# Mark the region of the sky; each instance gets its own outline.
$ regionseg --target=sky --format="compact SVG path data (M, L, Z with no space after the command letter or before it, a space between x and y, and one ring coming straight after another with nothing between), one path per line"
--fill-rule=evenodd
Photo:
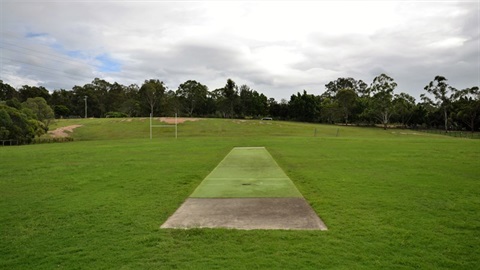
M235 81L239 86L245 84L270 98L289 100L291 95L304 90L311 94L319 95L325 91L325 84L342 77L350 77L370 84L376 76L384 73L393 78L398 85L394 93L406 92L418 99L424 87L438 75L446 77L450 86L460 89L480 85L480 1L229 1L176 1L40 0L0 0L0 79L16 88L24 85L43 86L50 90L69 89L76 85L83 85L98 78L127 85L134 84L141 85L146 79L160 79L171 90L176 90L180 84L188 80L195 80L214 90L224 86L229 78Z

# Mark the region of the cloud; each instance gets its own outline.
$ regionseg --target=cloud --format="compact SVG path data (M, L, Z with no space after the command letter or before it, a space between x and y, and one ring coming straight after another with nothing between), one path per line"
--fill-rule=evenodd
M42 85L52 90L87 83L98 77L125 84L140 84L146 79L154 78L164 81L171 90L187 80L194 79L208 86L212 90L224 86L227 79L231 78L239 84L245 84L276 99L287 98L303 89L316 94L323 92L325 84L340 77L353 77L369 83L380 73L387 73L399 83L397 89L418 97L424 86L436 75L444 75L454 87L463 88L479 84L480 77L479 26L479 4L472 2L455 2L341 1L337 2L325 1L206 2L116 1L37 1L4 1L0 14L3 26L0 33L1 65L0 76L5 82L18 86L25 83Z

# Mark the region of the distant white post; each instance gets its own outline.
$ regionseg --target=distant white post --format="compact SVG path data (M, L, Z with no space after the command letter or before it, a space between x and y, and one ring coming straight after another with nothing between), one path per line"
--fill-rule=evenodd
M178 128L177 113L175 113L175 124L157 125L153 125L153 116L154 115L150 114L150 139L152 139L152 130L154 127L165 128L169 128L174 127L175 129L175 137L177 140L178 136Z
M87 117L87 100L88 96L84 96L85 104L85 120Z
M152 139L152 117L153 117L152 113L150 113L150 139Z

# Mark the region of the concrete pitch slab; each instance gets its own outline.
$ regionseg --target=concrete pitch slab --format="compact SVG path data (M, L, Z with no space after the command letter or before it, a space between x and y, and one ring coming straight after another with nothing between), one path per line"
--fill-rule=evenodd
M304 198L188 198L166 222L160 228L181 228L185 229L192 228L226 228L247 230L258 229L308 230L327 230L326 226L307 202Z

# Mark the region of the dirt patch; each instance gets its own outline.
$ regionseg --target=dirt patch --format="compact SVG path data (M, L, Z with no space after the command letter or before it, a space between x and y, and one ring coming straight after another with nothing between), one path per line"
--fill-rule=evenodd
M210 199L204 198L188 198L180 207L160 228L179 228L183 229L194 228L227 228L247 230L256 229L310 230L326 230L328 229L304 198L214 198Z
M81 125L71 125L69 126L61 127L56 129L52 131L48 131L48 133L51 137L56 138L64 138L69 136L69 133L72 133L74 129L83 126Z
M168 124L175 124L175 118L173 117L162 117L158 118L156 118L154 119ZM177 123L179 124L183 123L187 121L198 121L201 119L197 118L190 118L178 117L177 119Z

